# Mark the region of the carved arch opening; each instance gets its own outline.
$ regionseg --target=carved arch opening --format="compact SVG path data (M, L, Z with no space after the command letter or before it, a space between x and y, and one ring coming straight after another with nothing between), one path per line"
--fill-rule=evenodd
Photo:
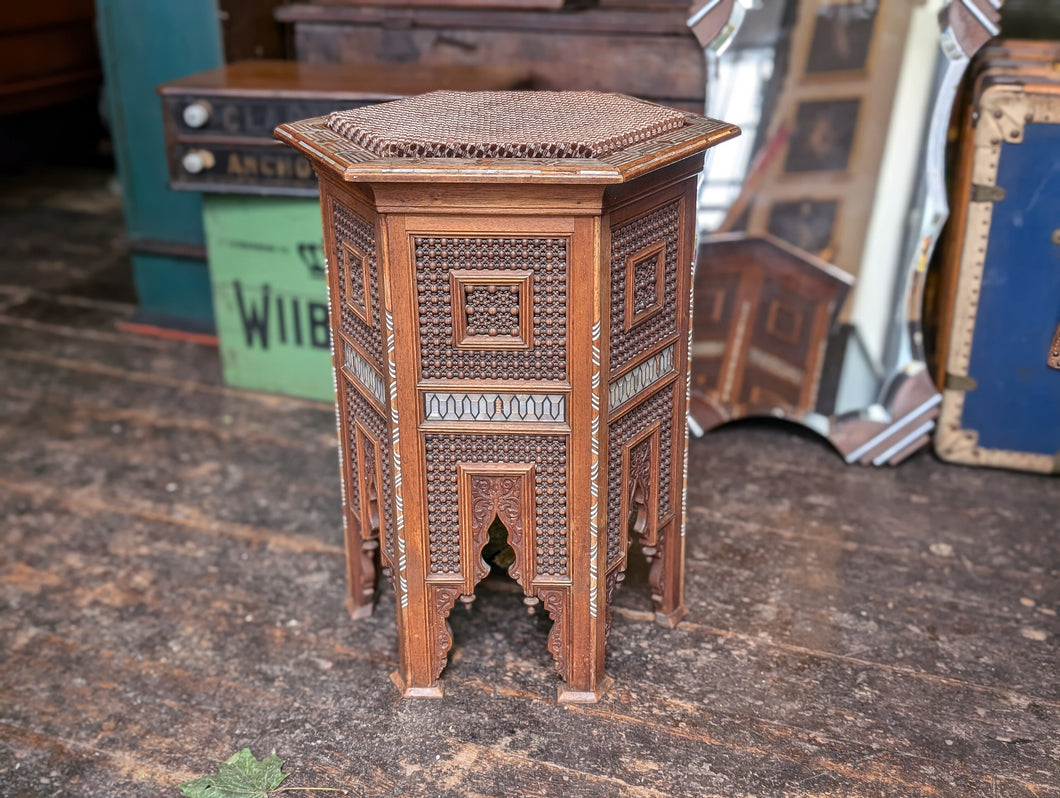
M507 569L508 574L522 589L525 596L541 604L553 621L547 644L561 674L567 678L567 625L570 586L568 580L538 575L536 566L535 505L535 465L528 464L459 463L457 469L460 549L463 554L458 579L432 579L433 608L436 619L436 645L432 664L435 679L439 678L446 664L453 640L447 620L451 611L458 601L469 604L473 601L475 588L489 573L489 566L482 556L490 541L490 530L496 521L503 525L514 559Z

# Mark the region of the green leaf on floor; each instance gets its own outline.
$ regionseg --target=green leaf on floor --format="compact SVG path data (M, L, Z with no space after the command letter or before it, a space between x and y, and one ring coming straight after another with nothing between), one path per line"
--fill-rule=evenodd
M203 777L186 782L180 786L183 795L189 798L268 798L268 792L275 789L287 778L287 774L280 772L284 762L274 754L260 761L255 757L248 748L244 748L220 765L216 775Z

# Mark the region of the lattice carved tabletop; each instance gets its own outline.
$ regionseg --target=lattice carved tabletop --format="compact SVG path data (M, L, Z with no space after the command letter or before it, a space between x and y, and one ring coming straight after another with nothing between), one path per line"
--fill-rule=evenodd
M400 665L393 678L406 696L441 696L441 677L453 640L445 619L458 601L470 606L476 585L489 571L480 556L495 522L503 524L515 559L508 573L554 623L547 642L561 678L560 700L595 701L608 683L603 667L611 597L624 572L631 542L647 557L657 619L673 626L683 615L684 498L695 186L706 149L739 133L731 125L618 95L589 92L440 92L279 126L276 136L309 156L320 180L338 399L351 612L357 617L372 612L379 573L387 575L397 597Z

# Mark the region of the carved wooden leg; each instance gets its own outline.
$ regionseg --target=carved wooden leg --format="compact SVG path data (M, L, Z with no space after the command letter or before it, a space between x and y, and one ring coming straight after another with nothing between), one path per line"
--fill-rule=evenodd
M677 626L680 621L688 612L683 602L683 584L684 540L679 533L680 526L678 521L672 521L658 531L654 554L650 559L649 579L657 623L672 628Z
M552 616L556 622L550 635L549 648L557 658L557 666L564 681L557 691L557 700L566 703L597 703L614 681L604 675L607 609L603 602L605 591L601 582L598 606L587 601L569 601L570 592L562 591L569 598L561 612ZM549 598L544 598L544 604L549 607ZM559 608L558 596L554 603ZM552 591L542 590L547 595Z
M674 628L688 611L683 604L683 581L684 541L679 531L681 527L680 508L676 508L669 520L662 524L658 523L660 502L659 487L663 467L660 455L665 452L660 426L652 427L630 446L624 459L628 496L626 507L631 533L649 565L649 580L656 621L662 625Z
M349 595L346 601L346 606L354 620L370 617L374 611L378 566L377 561L378 541L374 539L363 540L355 524L347 529L347 580Z
M399 668L390 676L405 698L442 698L443 690L439 677L445 666L452 641L446 619L460 594L459 586L448 585L423 585L424 589L413 591L416 595L404 606L398 605Z

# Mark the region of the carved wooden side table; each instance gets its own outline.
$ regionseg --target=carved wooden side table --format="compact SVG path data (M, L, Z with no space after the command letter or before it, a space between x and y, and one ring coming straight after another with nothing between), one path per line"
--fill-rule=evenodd
M337 379L351 607L357 616L371 613L378 568L391 578L396 596L400 667L394 678L406 696L441 696L440 678L452 640L445 620L458 599L468 600L488 570L480 555L494 520L503 523L516 559L509 572L530 600L539 599L554 621L548 644L563 679L560 700L595 701L603 687L609 599L624 570L631 536L651 561L651 585L658 619L673 625L683 616L683 531L688 355L696 180L707 148L739 133L730 125L621 96L591 92L438 92L280 126L276 135L308 156L320 178Z

